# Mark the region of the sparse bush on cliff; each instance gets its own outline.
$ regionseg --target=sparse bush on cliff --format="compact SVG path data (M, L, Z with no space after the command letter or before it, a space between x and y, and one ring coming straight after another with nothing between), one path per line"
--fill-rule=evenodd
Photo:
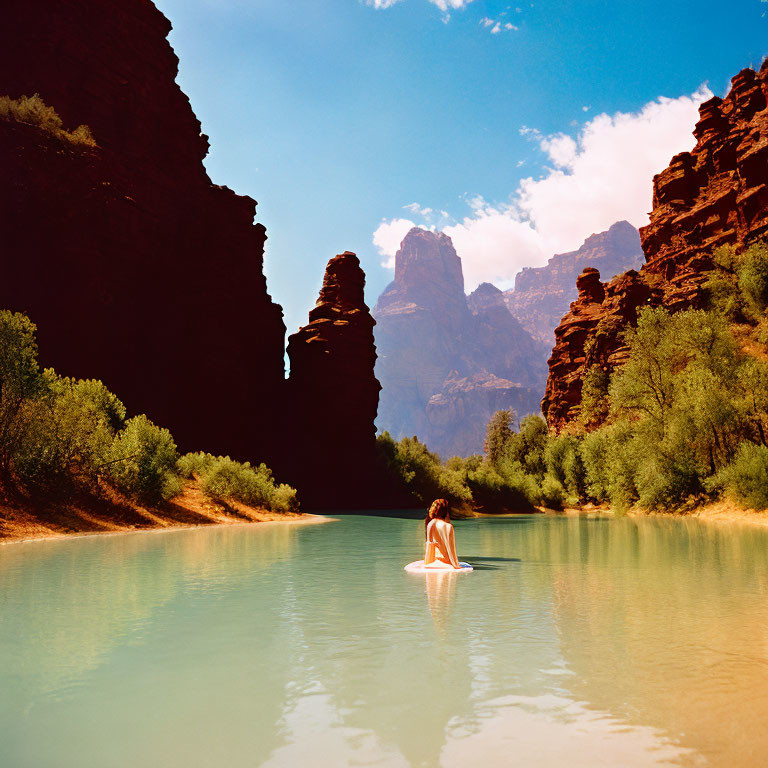
M0 120L24 123L35 126L64 142L72 146L92 148L98 146L88 126L80 125L72 131L65 130L61 119L53 107L47 105L37 93L30 97L22 96L17 99L13 99L8 96L0 96Z

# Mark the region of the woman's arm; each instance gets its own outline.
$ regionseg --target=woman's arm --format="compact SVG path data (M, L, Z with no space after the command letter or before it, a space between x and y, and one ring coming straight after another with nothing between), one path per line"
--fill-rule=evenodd
M450 528L448 540L448 555L451 565L456 569L462 568L459 564L456 552L455 541L455 533L453 525L449 525Z

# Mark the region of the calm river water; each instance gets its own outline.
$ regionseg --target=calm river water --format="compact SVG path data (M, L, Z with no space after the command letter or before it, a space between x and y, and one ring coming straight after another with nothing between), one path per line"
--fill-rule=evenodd
M766 766L768 753L768 530L708 525L695 520L528 517L458 521L457 542L460 557L476 564L473 574L406 575L402 565L421 556L422 522L414 519L344 515L339 522L309 526L265 525L87 538L0 547L0 764L5 768L239 768L243 766L622 766Z

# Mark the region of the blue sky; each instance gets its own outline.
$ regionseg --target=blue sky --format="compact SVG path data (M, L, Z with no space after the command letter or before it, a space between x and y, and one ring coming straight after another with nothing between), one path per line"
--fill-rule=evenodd
M541 263L551 251L577 247L583 237L612 217L641 221L652 170L660 171L674 152L691 148L690 132L703 85L722 96L732 75L768 55L768 6L759 0L699 1L542 0L514 3L478 0L444 13L438 5L462 5L463 0L402 0L382 9L358 0L156 0L175 26L170 39L181 61L179 80L213 145L206 163L212 180L258 200L258 218L268 229L266 268L270 293L283 306L289 333L303 322L316 297L327 259L344 249L358 252L368 277L367 300L372 305L393 274L381 265L393 251L403 226L413 223L443 227L454 237L471 284L487 278L507 286L521 265ZM597 186L606 188L611 204L601 204ZM654 148L644 158L634 157L645 144ZM388 230L379 227L398 220L409 222ZM624 192L625 177L635 186Z

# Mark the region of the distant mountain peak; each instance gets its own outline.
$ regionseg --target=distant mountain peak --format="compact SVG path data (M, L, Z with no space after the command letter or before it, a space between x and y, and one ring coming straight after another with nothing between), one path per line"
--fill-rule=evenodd
M576 278L585 268L594 267L606 278L633 268L639 268L644 261L638 230L627 221L623 220L613 224L608 230L590 235L575 251L553 255L545 266L525 269L518 273L513 290L505 292L505 298L511 312L534 337L549 344L554 342L554 329L568 311L570 302L576 299Z
M373 313L377 323L375 334L379 358L376 369L382 388L377 426L399 437L415 434L444 457L480 452L486 424L495 410L513 407L522 415L538 412L544 381L546 352L514 318L505 304L503 293L490 283L482 283L468 298L465 294L461 261L448 235L415 227L407 233L396 256L395 278L378 299Z

